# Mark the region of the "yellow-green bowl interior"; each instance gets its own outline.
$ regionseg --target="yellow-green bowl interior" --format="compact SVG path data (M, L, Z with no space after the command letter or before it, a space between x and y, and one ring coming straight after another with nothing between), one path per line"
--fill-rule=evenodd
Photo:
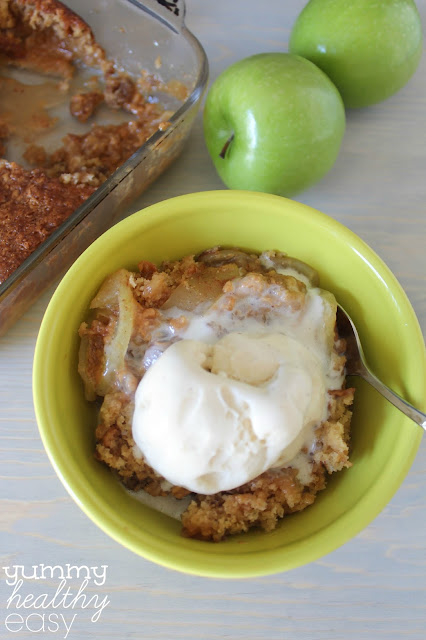
M388 268L363 241L335 220L300 203L271 195L236 191L215 191L187 195L164 201L140 211L112 228L91 245L70 269L58 287L45 313L36 347L33 376L34 402L41 436L52 463L65 486L86 514L114 539L144 557L168 567L190 573L218 577L242 577L262 575L287 570L321 557L353 537L379 513L400 485L412 462L421 439L421 430L365 383L355 381L357 392L352 428L352 468L334 475L313 505L301 513L285 518L274 532L253 531L216 544L182 538L178 522L147 507L127 494L110 471L93 458L96 409L86 402L77 370L79 325L85 319L89 303L106 275L121 267L134 268L141 258L158 263L164 259L174 259L219 244L261 250L278 249L307 262L320 272L322 286L332 291L356 321L370 366L390 387L418 406L424 406L426 373L423 339L415 315L405 294Z

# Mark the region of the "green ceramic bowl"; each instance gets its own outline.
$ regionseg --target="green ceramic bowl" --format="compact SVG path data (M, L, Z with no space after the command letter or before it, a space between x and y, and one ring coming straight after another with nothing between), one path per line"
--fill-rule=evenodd
M45 314L36 346L33 379L35 409L41 435L50 459L65 487L88 516L115 540L142 556L159 564L188 573L222 578L257 576L284 571L312 561L330 552L353 537L381 511L401 484L411 465L421 439L421 429L360 380L358 384L352 431L352 468L334 475L314 504L303 512L288 517L271 533L256 531L233 537L221 543L208 543L181 537L178 522L147 507L127 494L110 471L93 458L96 411L84 398L82 383L77 373L78 339L77 330L87 311L90 301L106 275L120 267L134 268L141 259L159 262L164 259L174 259L218 244L231 245L258 250L278 249L309 263L320 272L322 286L331 290L355 319L372 369L386 383L412 403L420 406L424 403L426 374L423 339L414 313L402 289L390 271L371 249L353 233L330 217L297 202L271 195L236 191L215 191L187 195L164 201L138 212L112 228L91 245L70 269L56 290Z

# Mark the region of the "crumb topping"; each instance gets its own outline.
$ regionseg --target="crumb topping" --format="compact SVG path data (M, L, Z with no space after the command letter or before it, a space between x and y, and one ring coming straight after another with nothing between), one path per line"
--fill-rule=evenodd
M217 248L198 256L189 256L177 261L163 263L159 268L147 261L140 261L138 272L119 271L108 278L92 302L92 317L79 328L81 340L79 370L85 384L87 399L94 400L100 397L102 401L96 433L96 458L114 470L125 486L132 490L143 490L155 497L170 495L180 499L190 494L185 488L170 485L147 464L132 435L135 390L150 363L147 353L157 346L151 341L164 320L164 311L176 306L183 312L172 319L178 328L186 322L185 314L218 302L228 307L233 296L250 296L254 294L266 305L285 305L291 309L303 308L306 291L306 285L291 275L282 274L273 267L265 267L257 257ZM182 515L182 535L209 541L219 541L229 535L245 532L256 526L268 531L273 530L281 519L312 504L318 492L325 488L328 474L350 467L349 454L351 410L355 389L344 388L328 391L328 418L316 428L313 446L302 450L296 460L285 468L269 470L241 487L207 496L191 493L191 501ZM344 367L345 342L336 335L331 350L337 366ZM113 348L116 355L112 376L106 365L106 355ZM275 296L270 297L271 284L276 286ZM122 342L120 336L129 336Z

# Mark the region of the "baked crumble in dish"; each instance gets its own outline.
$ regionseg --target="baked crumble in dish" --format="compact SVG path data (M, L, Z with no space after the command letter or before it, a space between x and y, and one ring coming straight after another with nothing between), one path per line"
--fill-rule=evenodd
M5 281L34 250L125 161L158 129L166 128L170 114L158 103L148 99L151 79L143 70L139 78L133 78L108 58L87 23L58 0L0 0L0 69L6 72L0 76L2 103L0 111L0 154L7 157L8 143L13 144L12 138L21 136L28 144L23 156L26 166L0 158L0 284ZM22 127L23 116L17 124L15 114L17 107L12 98L31 87L12 80L7 73L12 68L30 71L55 79L57 93L68 101L71 116L80 122L93 123L87 132L81 135L67 134L60 147L50 152L24 136L21 130L39 132L53 128L56 120L49 116L41 101L38 112L28 113L27 121ZM129 121L106 125L95 124L92 120L100 107L129 114ZM93 77L74 93L75 80L83 66L85 72L93 68ZM31 97L21 100L20 108L27 109L29 103L38 101Z
M181 517L182 535L208 541L220 541L229 535L245 532L256 526L271 532L284 516L303 510L313 503L319 491L325 488L328 475L351 466L349 459L350 424L354 389L345 387L345 343L337 334L335 326L336 302L333 295L319 288L318 274L306 264L276 251L268 251L258 254L241 250L217 247L158 266L141 260L136 271L120 270L107 277L91 303L88 319L80 325L79 334L81 339L78 370L83 381L87 400L99 403L99 418L96 430L96 458L116 472L123 485L131 491L143 491L156 498L169 496L185 504ZM324 346L330 374L324 395L324 419L310 426L286 463L274 465L246 482L220 491L195 492L170 481L151 466L135 440L134 422L138 390L170 348L194 335L193 329L202 326L209 341L214 344L233 333L245 330L266 336L284 321L295 335L306 324L319 300L321 308L321 321L315 324L312 339ZM263 382L252 378L261 375L254 363L239 375L245 386L263 387ZM160 389L165 404L170 400L171 389ZM164 440L164 454L173 456L169 440ZM204 367L210 374L215 372L210 364Z

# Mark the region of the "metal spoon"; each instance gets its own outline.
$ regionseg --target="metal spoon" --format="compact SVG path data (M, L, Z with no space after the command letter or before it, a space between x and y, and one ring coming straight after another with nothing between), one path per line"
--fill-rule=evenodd
M367 365L358 333L354 324L350 317L342 307L338 304L337 311L336 320L338 332L340 337L346 339L346 374L360 376L370 384L382 395L403 413L419 425L426 431L426 414L414 407L390 389L373 374Z

